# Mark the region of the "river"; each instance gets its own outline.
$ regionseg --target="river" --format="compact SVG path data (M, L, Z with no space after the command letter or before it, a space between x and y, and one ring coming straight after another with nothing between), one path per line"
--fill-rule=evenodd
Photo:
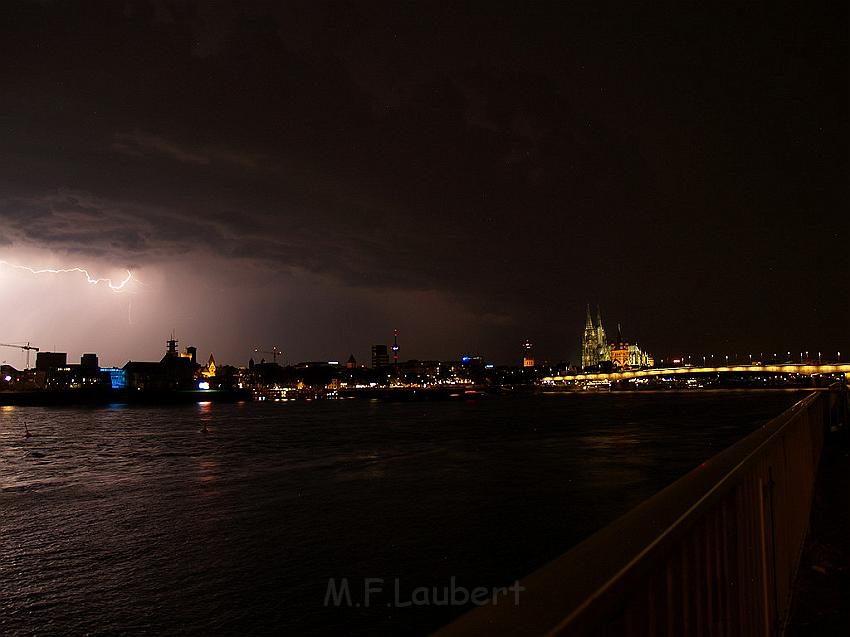
M469 607L397 604L393 593L374 595L368 609L363 602L364 577L408 601L415 587L457 585L469 588L505 586L545 563L800 399L800 393L781 391L703 392L686 393L574 394L467 401L385 403L367 400L83 408L0 407L0 635L73 633L190 634L258 633L319 634L426 634ZM326 605L329 579L349 582L353 604Z

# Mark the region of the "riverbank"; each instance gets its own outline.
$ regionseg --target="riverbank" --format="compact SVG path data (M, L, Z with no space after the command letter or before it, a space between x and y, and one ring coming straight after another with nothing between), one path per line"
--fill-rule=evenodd
M125 404L161 404L168 405L203 402L235 402L252 400L252 393L247 390L207 390L161 391L101 390L77 389L64 391L0 392L0 406L59 406Z

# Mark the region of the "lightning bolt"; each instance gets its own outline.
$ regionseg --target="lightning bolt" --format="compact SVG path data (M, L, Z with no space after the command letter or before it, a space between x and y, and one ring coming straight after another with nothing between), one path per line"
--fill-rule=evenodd
M106 283L110 289L116 292L124 291L126 286L132 281L142 284L133 275L128 268L126 277L117 282L110 278L96 278L92 276L88 270L79 267L55 269L49 268L34 268L27 266L11 263L4 260L0 260L0 265L4 265L14 269L24 270L36 275L43 274L82 273L89 284L97 285L101 283Z

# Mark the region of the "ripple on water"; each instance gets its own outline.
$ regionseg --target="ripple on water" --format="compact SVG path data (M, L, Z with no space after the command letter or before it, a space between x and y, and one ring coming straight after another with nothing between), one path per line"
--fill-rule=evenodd
M21 408L0 411L0 634L198 634L238 632L340 633L359 634L427 633L450 618L455 609L422 608L391 615L375 610L330 610L322 606L328 577L399 577L413 585L443 585L451 575L469 586L500 586L534 569L793 402L795 395L745 393L724 395L546 397L465 402L389 404L360 401L197 406L57 409ZM35 436L22 437L24 421Z

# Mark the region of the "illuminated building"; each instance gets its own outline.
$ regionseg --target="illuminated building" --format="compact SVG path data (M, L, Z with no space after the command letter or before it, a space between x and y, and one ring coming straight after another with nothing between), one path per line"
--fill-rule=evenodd
M611 359L614 366L621 369L634 368L651 367L654 363L653 359L636 344L623 342L612 344Z
M624 368L628 366L629 356L629 352L627 344L623 343L613 343L611 349L611 360L615 367Z
M535 367L535 361L532 349L532 343L527 339L522 346L522 365L524 368L531 367Z
M18 370L10 365L4 364L0 366L0 391L32 391L44 389L47 372L39 372L33 369L22 370Z
M353 354L351 354L349 358L345 364L346 369L356 369L357 367L357 362Z
M113 367L109 367L107 368L100 368L101 373L108 374L111 389L116 390L122 390L127 388L127 374L125 369Z
M610 344L610 359L614 366L619 369L640 368L651 367L654 363L651 357L645 352L641 350L637 343L629 343L623 339L619 323L617 333L617 341Z
M597 307L597 325L594 326L590 310L589 303L586 309L586 323L583 335L582 346L582 367L585 368L594 366L604 362L611 361L611 352L608 344L599 309Z
M651 367L654 363L653 359L636 344L623 341L619 323L617 341L609 343L602 323L601 314L597 307L597 320L595 326L592 319L589 304L586 311L586 323L583 335L582 348L582 368L593 367L609 361L613 367L622 369Z
M599 362L609 361L611 360L610 351L605 331L602 322L600 308L597 305L597 333Z
M583 335L582 344L582 354L581 367L585 368L597 365L599 361L598 354L598 338L596 329L594 327L590 311L590 307L588 303L586 310L586 322Z
M211 378L216 376L216 363L213 354L211 353L206 366L201 369L201 375L206 378Z

